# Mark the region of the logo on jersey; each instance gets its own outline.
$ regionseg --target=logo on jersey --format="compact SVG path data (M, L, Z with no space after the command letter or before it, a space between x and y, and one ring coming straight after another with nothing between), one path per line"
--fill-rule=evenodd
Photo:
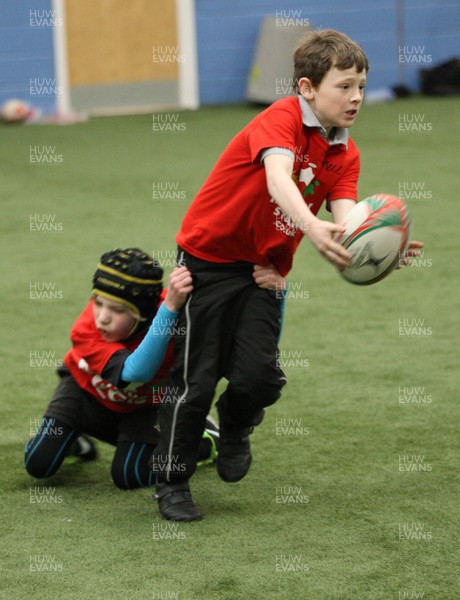
M310 194L315 194L315 188L321 184L315 179L315 174L313 170L317 168L317 165L309 161L307 168L302 168L298 176L293 175L293 178L296 182L298 187L301 192L303 197L306 198Z

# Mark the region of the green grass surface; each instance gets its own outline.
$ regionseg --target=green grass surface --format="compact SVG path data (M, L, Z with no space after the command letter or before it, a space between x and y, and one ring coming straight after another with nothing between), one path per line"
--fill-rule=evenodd
M289 298L281 348L289 381L281 400L267 411L265 422L253 435L254 462L248 477L234 486L220 481L212 466L200 469L191 482L195 499L206 515L202 523L172 524L161 520L148 490L121 492L110 481L111 448L99 443L100 459L91 465L65 465L53 479L35 482L23 469L23 448L36 419L40 419L56 384L53 364L67 351L69 329L88 297L94 268L101 253L115 246L137 245L162 258L168 273L171 269L175 234L187 206L227 142L260 108L243 106L210 108L174 114L183 125L181 132L153 132L151 115L120 118L94 118L83 125L1 127L2 203L1 239L3 263L2 294L1 498L3 555L2 598L14 600L152 600L157 598L245 600L274 599L400 599L453 600L459 596L454 565L457 547L458 389L453 380L458 369L458 262L453 254L458 245L458 196L457 99L415 99L365 107L351 133L363 153L360 197L380 192L398 194L403 183L423 189L425 198L407 200L414 220L414 237L427 243L422 262L366 289L345 283L305 241L300 247L290 279L298 293ZM153 200L153 182L176 186L182 200ZM31 231L31 215L46 215L61 231ZM399 131L399 123L418 114L430 130ZM55 294L55 300L30 299L31 287L47 285ZM30 164L30 154L40 152L63 159L57 164ZM399 326L416 321L421 328L415 335L399 335ZM32 367L30 358L46 351L50 366ZM415 457L421 462L416 473L398 470ZM48 502L34 503L36 486ZM50 561L52 571L37 571L43 561ZM399 403L412 393L416 403Z

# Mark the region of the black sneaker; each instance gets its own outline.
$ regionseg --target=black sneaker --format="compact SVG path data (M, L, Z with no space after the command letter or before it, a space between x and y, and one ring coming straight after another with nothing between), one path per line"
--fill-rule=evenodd
M218 473L222 480L229 482L236 482L241 480L247 473L250 467L252 460L249 437L253 430L253 426L241 427L229 416L225 402L221 400L217 403L220 425L219 451L216 463Z
M78 460L87 462L88 461L92 461L96 459L98 455L96 447L93 441L87 436L83 434L79 434L81 435L74 441L70 447L69 451L66 458L66 463L76 462Z
M153 497L158 500L159 509L161 516L165 519L176 521L188 522L202 519L202 515L192 499L188 482L177 484L157 483L156 488L157 494Z
M233 429L221 429L220 433L219 450L216 463L218 473L222 480L229 482L237 482L244 478L249 470L252 460L249 438L250 433L254 430L252 426L247 428Z

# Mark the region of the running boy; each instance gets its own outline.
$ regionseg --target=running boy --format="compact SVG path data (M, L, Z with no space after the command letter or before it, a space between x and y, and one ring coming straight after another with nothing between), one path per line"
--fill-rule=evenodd
M172 520L195 520L202 516L191 497L188 481L196 467L196 453L217 382L223 376L229 381L217 404L220 423L220 443L217 467L220 477L227 482L239 481L246 475L251 463L249 436L253 427L261 423L264 408L278 401L285 380L277 365L277 357L281 300L276 292L258 287L254 281L253 265L274 265L284 277L291 268L295 252L304 234L327 260L339 269L347 265L352 256L334 240L337 233L344 231L343 219L356 202L360 163L359 152L347 131L356 120L362 101L369 63L361 47L345 35L332 29L309 33L295 51L293 83L297 96L279 100L253 119L228 145L189 208L176 238L179 248L178 263L187 266L193 276L193 289L179 317L179 326L188 332L176 345L176 363L171 374L171 384L180 391L177 402L163 407L160 412L161 440L155 455L171 465L157 480L157 494L161 515ZM316 215L325 200L334 222L320 220ZM421 243L411 242L409 254L416 255ZM172 468L174 461L186 466L180 474Z
M116 249L103 255L94 275L91 299L73 326L71 333L72 346L59 369L60 381L36 435L26 446L25 466L30 475L39 478L49 477L57 471L69 452L87 461L95 458L95 448L84 433L116 446L111 472L114 483L121 489L151 486L154 482L154 474L149 466L149 461L160 434L155 427L157 410L173 359L171 338L175 328L178 312L192 288L192 277L185 267L174 270L170 276L167 294L162 285L163 270L150 256L135 247L122 250ZM199 460L208 461L215 458L218 433L210 421L197 454Z

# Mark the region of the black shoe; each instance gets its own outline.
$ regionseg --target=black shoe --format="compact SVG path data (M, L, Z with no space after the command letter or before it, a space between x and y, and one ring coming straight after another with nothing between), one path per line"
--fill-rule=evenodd
M188 522L202 519L202 515L192 499L188 482L177 484L157 483L156 488L157 492L155 497L158 501L159 509L161 516L165 519L176 521Z
M230 429L221 429L220 433L219 450L216 463L218 473L222 480L229 482L237 482L244 478L249 470L252 460L249 438L250 433L252 433L253 427L248 428Z
M219 451L216 463L218 473L222 480L229 482L236 482L242 479L247 473L250 467L252 460L250 448L249 436L254 427L239 427L235 422L231 420L225 406L225 402L220 401L217 405L220 423L220 430Z
M252 461L251 449L249 439L249 435L253 432L254 426L259 425L262 421L264 417L264 409L258 411L244 427L232 417L227 408L227 400L225 392L220 398L217 404L220 424L220 429L219 450L216 463L219 475L225 482L236 482L241 480L248 472Z
M72 462L78 459L82 461L92 461L96 459L98 455L96 447L92 440L87 436L83 434L79 434L81 435L74 441L70 447L69 451L66 458L66 462Z

